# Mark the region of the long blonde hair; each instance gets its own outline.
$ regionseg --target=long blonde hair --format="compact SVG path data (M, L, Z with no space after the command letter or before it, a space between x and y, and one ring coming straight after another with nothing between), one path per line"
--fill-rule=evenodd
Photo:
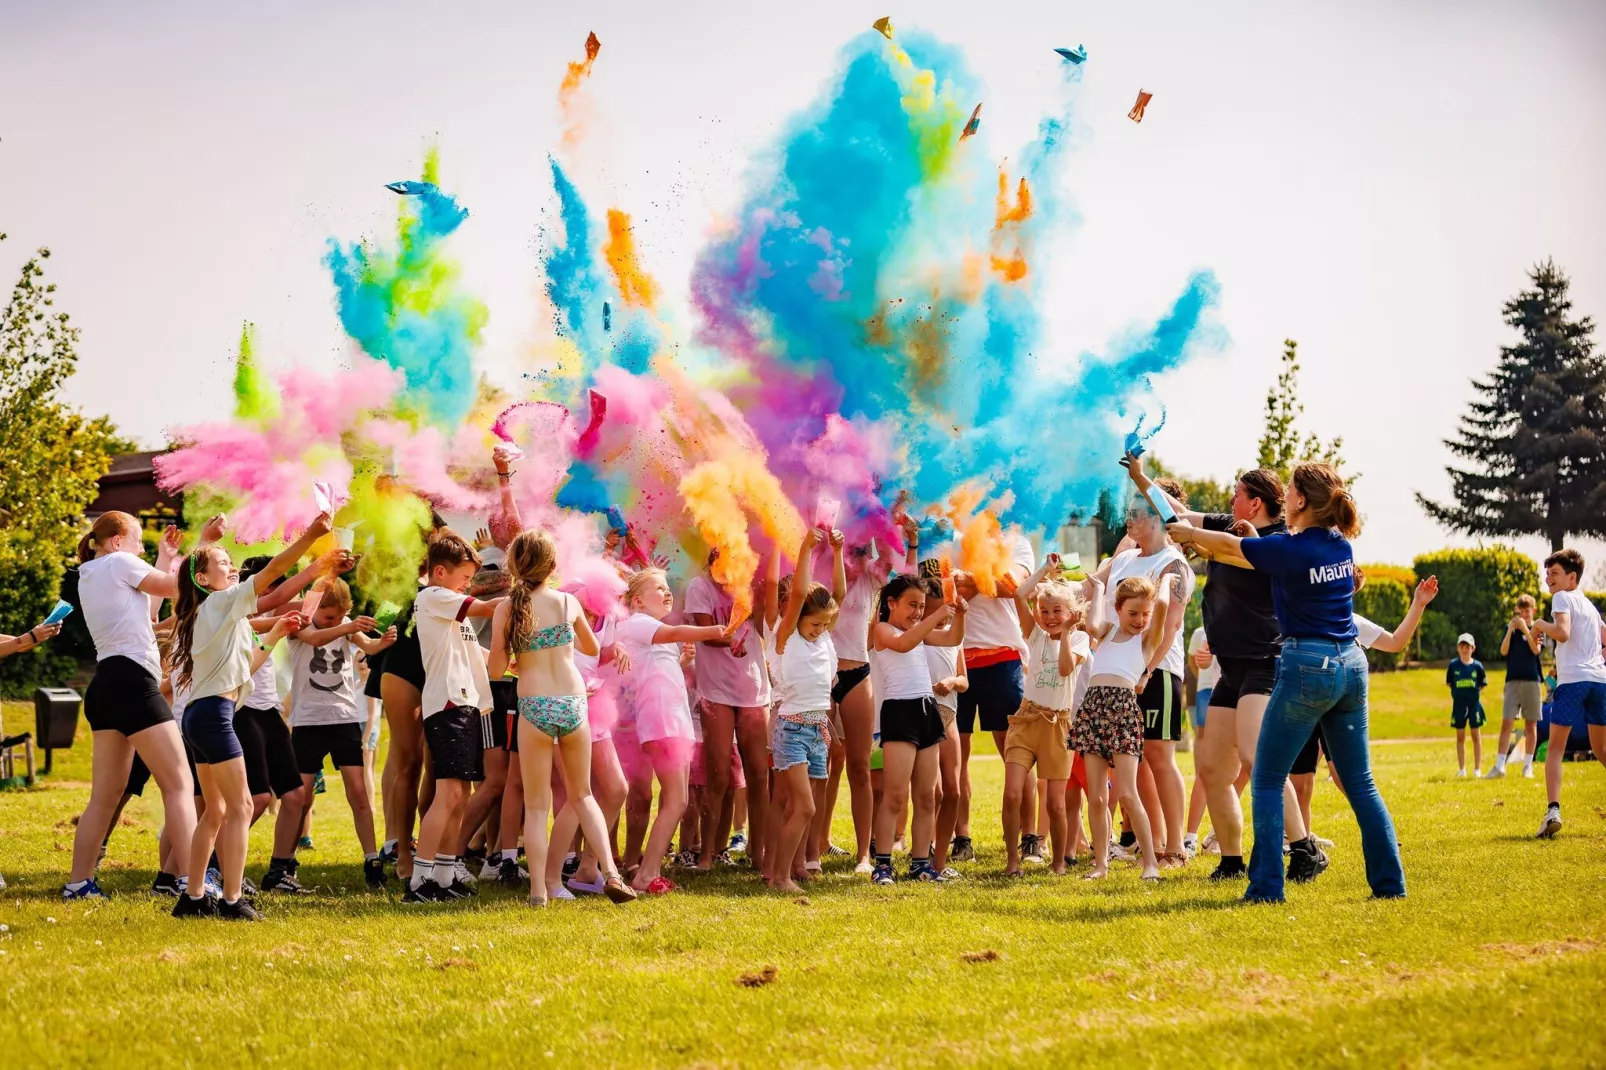
M555 544L549 534L540 530L527 530L517 535L507 549L507 565L512 581L509 597L509 615L505 638L507 653L513 657L526 650L535 631L534 596L552 575L557 563Z

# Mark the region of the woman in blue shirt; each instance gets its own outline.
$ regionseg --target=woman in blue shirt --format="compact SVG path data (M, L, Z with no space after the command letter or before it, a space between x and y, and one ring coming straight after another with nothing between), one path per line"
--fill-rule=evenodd
M1259 538L1243 538L1175 523L1169 530L1174 539L1217 561L1267 573L1272 578L1274 608L1283 639L1276 682L1260 733L1251 781L1255 833L1245 898L1252 901L1284 900L1282 787L1297 756L1319 723L1332 759L1360 828L1368 880L1375 898L1401 897L1406 893L1394 827L1370 771L1367 726L1368 671L1365 656L1357 644L1352 605L1354 561L1349 539L1360 533L1360 522L1354 501L1337 472L1328 464L1308 463L1295 467L1286 499L1287 532ZM1301 882L1313 879L1327 866L1326 858L1309 838L1291 844L1287 877Z

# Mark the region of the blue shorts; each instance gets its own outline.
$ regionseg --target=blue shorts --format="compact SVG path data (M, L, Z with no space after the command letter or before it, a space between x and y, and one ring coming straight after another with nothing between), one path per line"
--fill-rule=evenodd
M1581 724L1591 726L1606 726L1606 683L1587 681L1580 681L1560 685L1555 689L1550 717L1551 723L1574 728Z
M1009 717L1017 713L1024 698L1024 671L1019 659L967 670L968 688L958 695L957 723L960 734L973 734L979 716L981 730L987 732L1008 732Z
M828 775L828 751L823 724L805 724L777 717L772 736L772 748L774 768L778 772L806 763L809 779L826 779Z
M1193 723L1196 731L1202 731L1206 721L1206 712L1210 704L1213 689L1203 689L1197 692L1195 705L1192 714Z
M216 764L243 757L243 750L234 728L235 701L218 696L209 696L190 700L183 713L182 720L183 735L193 752L196 764Z

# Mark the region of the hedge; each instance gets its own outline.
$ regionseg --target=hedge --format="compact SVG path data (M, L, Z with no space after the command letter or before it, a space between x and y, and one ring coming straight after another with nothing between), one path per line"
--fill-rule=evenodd
M1436 574L1441 588L1422 626L1422 656L1431 661L1455 656L1455 637L1462 632L1472 633L1482 660L1498 660L1498 647L1520 594L1540 595L1539 568L1534 560L1508 546L1498 545L1480 549L1448 549L1418 556L1413 562L1414 574L1419 580Z

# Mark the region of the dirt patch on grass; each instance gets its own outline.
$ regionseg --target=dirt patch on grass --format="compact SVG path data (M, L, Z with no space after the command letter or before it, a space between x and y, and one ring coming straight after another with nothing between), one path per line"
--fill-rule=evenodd
M1584 953L1597 950L1600 945L1595 941L1579 937L1569 937L1558 941L1543 941L1534 944L1510 943L1491 943L1482 945L1484 950L1505 954L1520 959L1529 961L1575 953Z

